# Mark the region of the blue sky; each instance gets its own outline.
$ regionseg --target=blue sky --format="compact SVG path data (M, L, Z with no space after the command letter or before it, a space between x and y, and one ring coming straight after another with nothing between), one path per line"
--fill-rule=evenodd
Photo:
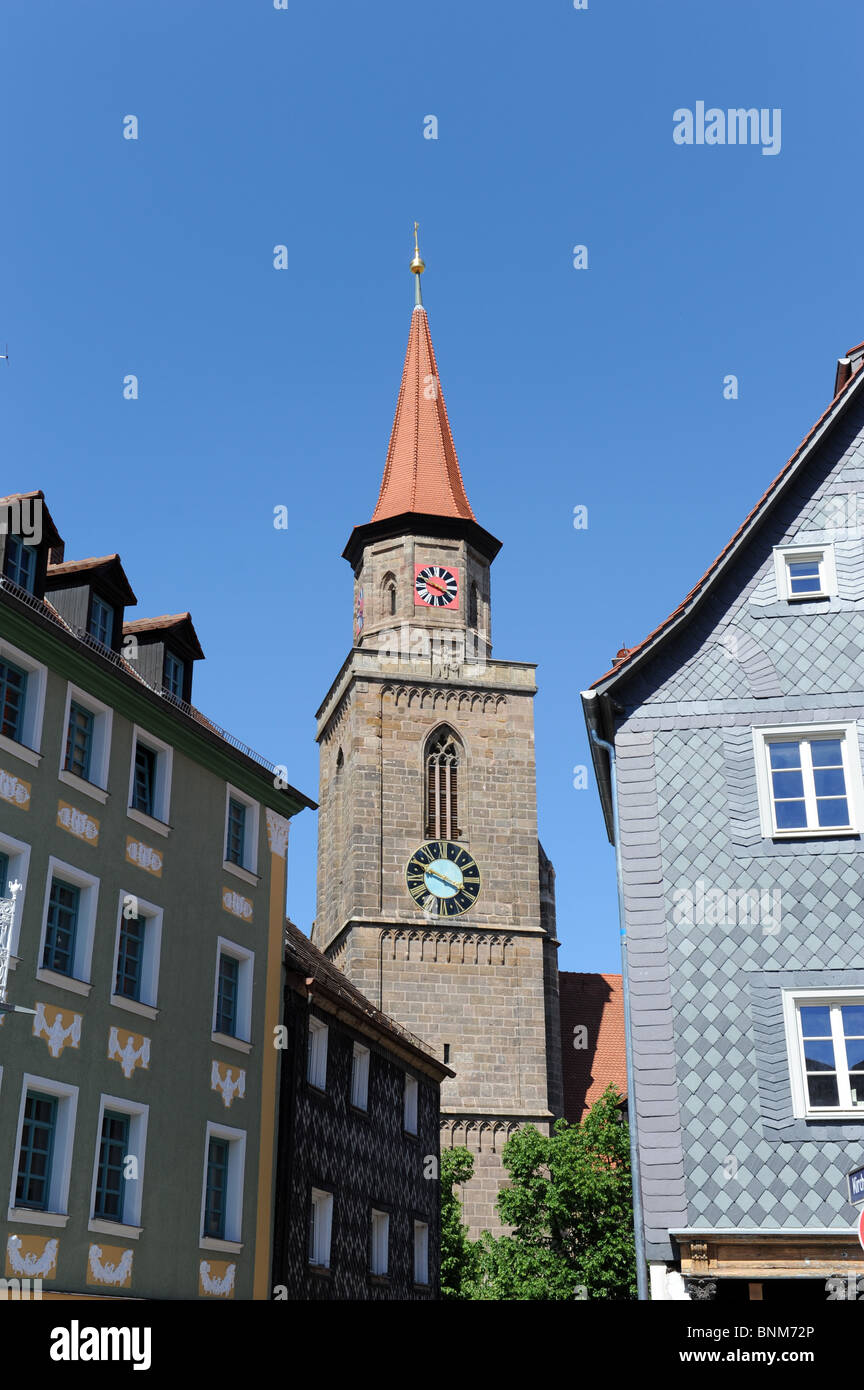
M0 15L3 213L0 217L0 345L8 339L11 363L0 365L1 492L43 488L72 558L118 550L140 602L132 617L190 609L208 659L196 671L195 703L277 763L313 798L318 788L313 714L351 645L351 572L340 553L353 525L369 520L379 487L409 325L411 221L421 222L425 299L466 490L480 522L505 543L492 571L495 655L538 662L537 742L540 836L557 869L561 966L573 970L619 969L614 863L594 788L573 790L572 767L590 762L577 694L682 599L829 401L836 356L864 336L864 300L858 240L863 200L855 111L864 18L847 2L787 0L593 0L580 12L568 1L440 0L433 6L290 3L282 12L269 0L95 0L79 5L6 0ZM751 146L675 144L672 113L699 103L782 111L782 148L772 157ZM296 818L289 861L289 912L307 930L314 914L315 817ZM289 506L289 531L273 530L273 507ZM123 140L123 116L139 117L139 140ZM573 506L588 506L588 530L572 529ZM139 400L123 400L126 374L139 376ZM588 270L572 268L575 244L588 246ZM739 377L739 399L723 399L725 375ZM274 245L288 247L288 269L273 270ZM438 140L422 137L427 115L438 117Z

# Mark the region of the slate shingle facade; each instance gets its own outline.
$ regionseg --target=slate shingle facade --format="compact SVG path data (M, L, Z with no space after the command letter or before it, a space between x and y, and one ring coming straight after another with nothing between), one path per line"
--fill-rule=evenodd
M761 1247L785 1234L799 1242L798 1274L808 1236L823 1266L833 1260L864 1269L852 1229L857 1212L846 1200L844 1174L864 1160L864 1120L794 1119L782 1000L783 990L864 987L864 840L859 833L786 840L766 833L760 813L753 728L855 722L860 745L864 726L864 496L864 407L860 351L853 375L816 432L757 510L722 564L710 571L676 622L622 661L584 700L589 727L614 743L628 957L633 1063L631 1106L637 1117L647 1259L678 1268L683 1250L685 1271L723 1277L713 1237L744 1231ZM838 592L826 599L791 603L778 593L773 548L788 545L834 548ZM681 912L683 891L725 894L726 911ZM611 782L608 756L595 745L594 755L609 822ZM701 1244L690 1250L680 1234L699 1231ZM732 895L755 894L745 910Z

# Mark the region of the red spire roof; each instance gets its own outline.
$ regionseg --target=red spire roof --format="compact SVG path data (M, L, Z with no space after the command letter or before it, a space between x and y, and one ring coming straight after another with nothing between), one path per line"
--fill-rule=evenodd
M466 495L447 415L425 309L420 304L414 309L396 411L379 498L372 518L373 522L411 512L476 520Z

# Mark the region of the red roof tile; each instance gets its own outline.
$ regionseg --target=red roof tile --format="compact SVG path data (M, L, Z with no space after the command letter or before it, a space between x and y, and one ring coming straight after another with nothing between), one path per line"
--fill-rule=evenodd
M613 974L559 972L559 987L565 1119L577 1124L610 1084L614 1084L623 1097L627 1094L625 1035L622 976ZM585 1027L587 1047L574 1048L574 1038L581 1039L573 1030Z
M417 305L413 312L402 379L381 487L372 521L412 513L462 518L476 520L466 495L447 415L425 309Z

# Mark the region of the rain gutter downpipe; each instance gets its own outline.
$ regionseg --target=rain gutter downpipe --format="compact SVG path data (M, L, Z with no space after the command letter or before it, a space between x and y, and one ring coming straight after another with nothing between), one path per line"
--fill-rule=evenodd
M647 1263L645 1247L638 1140L638 1128L631 1028L627 937L617 793L616 758L613 744L599 737L595 728L590 727L592 741L607 752L610 766L613 831L615 848L622 966L622 986L624 1013L626 1067L629 1085L628 1096L628 1111L637 1285L638 1301L649 1301Z

